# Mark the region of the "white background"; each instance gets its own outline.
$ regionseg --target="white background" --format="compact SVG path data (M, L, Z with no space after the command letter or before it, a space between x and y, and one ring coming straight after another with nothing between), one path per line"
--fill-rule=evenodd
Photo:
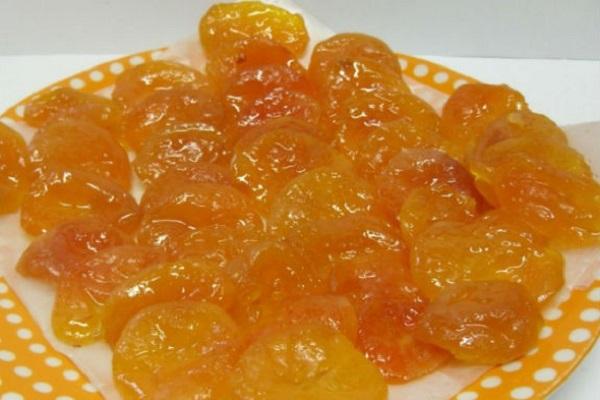
M371 0L367 2L336 0L295 0L301 5L336 31L362 31L380 36L396 50L408 53L462 56L531 58L536 60L430 57L434 60L485 81L510 83L524 93L535 110L549 115L561 124L600 120L600 61L547 61L540 58L567 58L585 60L600 60L600 0L520 0L487 1L467 0L443 1L403 1ZM111 58L111 54L121 54L164 45L189 34L194 30L199 16L206 7L206 1L198 0L97 0L0 0L0 111L33 91L69 74ZM565 385L553 395L552 400L578 400L597 399L600 392L600 345L596 347Z

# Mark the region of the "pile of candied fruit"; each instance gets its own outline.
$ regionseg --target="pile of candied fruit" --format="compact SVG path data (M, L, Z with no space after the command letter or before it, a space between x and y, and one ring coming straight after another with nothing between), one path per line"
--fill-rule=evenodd
M532 112L521 94L505 85L469 84L459 87L446 103L440 116L405 85L397 57L384 42L363 34L338 34L315 45L307 70L297 59L307 48L308 36L301 16L258 1L211 6L199 23L199 38L208 60L203 72L169 61L151 61L127 70L117 79L111 99L63 88L44 93L27 104L23 119L37 130L29 145L10 127L0 124L0 213L20 211L21 227L35 238L15 267L23 276L45 281L57 287L51 323L57 338L76 347L104 339L113 349L114 380L124 399L315 400L385 400L388 384L402 383L429 373L453 359L470 363L499 364L521 357L535 344L541 323L540 308L563 284L562 250L600 244L600 188L583 156L569 146L564 132L547 117ZM132 168L146 189L139 203L131 196Z

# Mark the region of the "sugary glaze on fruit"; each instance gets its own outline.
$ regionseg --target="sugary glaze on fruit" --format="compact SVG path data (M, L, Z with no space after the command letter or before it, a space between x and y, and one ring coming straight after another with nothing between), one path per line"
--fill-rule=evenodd
M563 284L563 259L558 249L583 247L600 241L600 189L583 157L569 146L565 134L547 117L531 112L520 92L503 85L471 84L455 90L439 117L430 105L412 93L403 79L397 57L381 40L358 33L338 34L316 45L307 69L298 60L309 39L301 16L257 1L213 5L200 22L199 35L207 57L205 73L171 61L153 61L127 69L118 78L110 100L64 88L43 94L25 108L25 121L37 130L28 149L18 134L0 124L0 214L21 209L21 225L28 234L39 235L21 257L16 269L23 275L57 286L52 322L56 336L76 347L104 339L112 346L114 380L125 399L306 400L385 400L387 383L401 383L426 375L451 359L492 364L518 359L534 345L540 325L539 309ZM122 142L135 154L134 171L146 187L139 206L129 193L131 170Z

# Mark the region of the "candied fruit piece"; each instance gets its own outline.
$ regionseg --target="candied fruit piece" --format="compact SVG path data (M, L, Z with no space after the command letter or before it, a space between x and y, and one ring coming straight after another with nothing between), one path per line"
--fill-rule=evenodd
M528 110L528 106L522 94L506 85L494 85L479 83L461 85L448 99L443 108L440 126L440 133L451 145L449 149L452 155L460 160L471 151L477 140L481 136L488 125L496 119L514 111Z
M94 342L104 336L103 311L103 305L115 287L130 276L152 264L161 260L163 256L159 250L143 246L125 245L106 249L94 254L89 255L85 262L70 265L59 278L59 282L52 314L52 325L54 333L60 340L74 346L80 346Z
M427 187L413 189L403 203L396 217L401 226L403 239L409 243L413 243L416 237L431 225L437 222L446 221L467 222L471 221L479 214L478 209L479 209L477 199L465 192L449 188L442 190L433 190Z
M114 344L128 321L140 310L151 305L170 301L183 300L208 301L228 309L233 302L234 288L232 281L221 268L216 265L190 259L159 264L145 269L127 279L115 288L106 302L105 314L106 339L109 343Z
M24 118L27 123L34 127L42 127L54 121L72 119L85 120L109 131L115 135L118 131L118 127L120 115L120 110L116 103L106 98L77 91L70 88L59 88L45 93L33 100L25 107Z
M411 253L411 268L415 282L429 297L436 297L442 289L458 282L471 281L503 280L521 283L537 301L541 302L547 299L563 285L563 259L560 253L548 246L547 241L522 222L527 218L516 218L514 212L510 214L497 210L485 214L471 223L449 222L441 222L433 225L417 237Z
M29 154L25 143L20 134L10 128L6 125L0 122L0 214L8 213L18 210L29 183Z
M170 61L159 60L147 62L126 70L115 80L115 87L112 94L113 99L126 107L132 106L157 91L186 87L193 88L199 88L207 86L207 80L200 72L192 68L182 64Z
M151 198L142 199L142 204L145 212L144 221L178 221L195 228L211 225L218 225L248 227L262 227L262 220L260 215L253 210L251 200L238 190L228 185L208 183L188 183L184 186L178 185L178 181L169 181L171 191L163 190Z
M139 150L149 137L158 134L173 131L188 130L199 135L210 133L221 134L220 128L224 121L224 112L222 104L215 96L211 88L205 88L181 87L172 89L157 91L149 95L124 112L121 127L126 144L135 150Z
M360 213L377 213L378 207L373 188L367 183L350 172L326 167L309 171L295 178L286 185L274 200L271 215L271 222L274 228L285 234L296 229L302 225L321 219L337 219L349 215Z
M236 180L250 191L259 202L269 204L277 193L284 187L287 182L309 170L326 166L333 166L345 169L350 169L349 162L323 142L304 132L311 128L276 120L257 128L245 136L237 143L231 164Z
M296 56L300 56L304 51L308 42L308 36L303 17L299 14L294 14L277 6L256 1L245 1L236 3L219 3L210 7L201 19L199 27L199 34L202 45L209 55L234 47L236 43L251 38L266 39L284 46Z
M376 178L378 192L387 211L395 218L400 211L403 204L413 189L426 187L438 192L446 192L450 189L465 193L474 197L478 197L472 178L468 171L458 162L439 150L429 149L408 148L402 150L390 160L387 166Z
M287 245L277 242L265 241L248 248L242 257L236 260L228 266L229 272L238 283L237 299L233 311L234 315L239 322L245 326L254 323L262 324L269 321L284 301L291 298L315 294L324 294L327 290L327 284L328 272L309 262L300 254Z
M17 271L22 275L50 281L58 281L65 272L75 268L91 256L109 248L126 244L129 240L120 231L104 221L96 219L82 219L63 223L55 227L31 243L27 249L23 252L16 266Z
M184 172L196 169L196 163L213 163L226 161L228 156L225 146L225 139L220 132L210 131L200 131L194 130L182 130L153 135L146 139L137 155L134 166L137 174L145 183L149 183L159 178L170 171L180 171Z
M405 282L393 284L385 284L378 287L376 292L368 292L358 293L362 298L356 298L359 322L358 339L358 347L373 364L377 366L388 383L400 383L420 377L436 369L449 359L448 353L437 347L414 338L413 334L418 320L422 315L427 304L426 300L412 284Z
M369 362L353 347L352 343L341 334L323 327L305 326L301 325L263 337L250 346L242 355L232 378L232 382L237 396L240 400L279 400L283 398L290 400L383 400L387 398L387 387L381 375L373 365Z
M353 160L357 159L361 144L365 141L376 128L380 128L385 123L401 119L426 132L437 132L440 118L429 104L418 97L409 93L382 95L374 93L370 93L348 98L340 105L340 109L333 115L328 115L328 120L333 124L332 128L337 132L334 144Z
M233 50L214 60L209 60L208 69L210 74L220 87L226 108L228 124L232 126L234 130L241 131L263 123L269 120L284 117L294 117L307 122L317 124L320 114L319 102L314 98L314 88L302 66L286 48L270 42L250 40L241 43Z
M182 221L174 220L169 220L159 219L155 220L148 218L142 219L140 226L135 235L136 243L156 247L161 249L169 256L176 255L175 250L180 237L197 229Z
M523 356L536 342L542 320L535 302L521 284L504 281L482 281L478 282L458 282L443 289L437 299L428 306L419 322L417 331L420 338L448 350L459 360L480 364L502 364Z
M50 123L39 130L35 135L30 143L31 165L36 172L43 173L49 169L75 169L98 175L116 182L125 188L129 188L131 175L127 153L113 137L105 130L85 121L68 120Z
M499 207L505 210L515 219L524 221L538 232L549 238L552 244L559 248L577 248L600 243L600 185L592 179L561 171L535 160L513 160L494 169L491 185L494 197Z
M198 302L181 301L158 304L143 309L128 323L115 346L113 358L113 377L120 392L124 399L133 399L146 398L156 391L162 377L168 376L176 371L197 361L198 359L221 355L235 350L240 341L238 328L224 310L214 304Z
M33 235L38 235L61 223L74 219L85 217L97 217L112 223L127 231L133 230L137 224L139 219L138 206L134 199L120 185L100 176L76 170L50 170L37 178L32 184L23 201L21 215L21 225L26 232Z
M429 130L422 126L417 125L406 119L400 119L383 124L378 128L371 132L363 141L360 146L360 150L357 159L357 168L361 175L367 179L375 177L383 171L391 159L399 152L404 149L413 148L432 148L441 147L441 140L436 130Z

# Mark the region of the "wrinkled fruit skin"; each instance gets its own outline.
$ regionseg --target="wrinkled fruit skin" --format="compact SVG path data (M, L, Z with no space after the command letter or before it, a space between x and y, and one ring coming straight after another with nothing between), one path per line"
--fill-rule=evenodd
M0 123L0 214L9 213L18 210L30 180L29 154L25 143L23 139L18 133L2 123Z
M496 365L508 362L524 355L536 342L542 319L535 302L521 285L512 282L500 281L484 281L482 282L460 282L443 290L435 301L428 307L419 323L419 337L451 352L457 359L471 363Z
M113 372L117 387L124 399L136 399L148 397L156 390L162 376L169 375L203 357L221 356L236 350L239 344L239 331L235 324L222 308L209 303L182 301L157 304L143 309L130 320L115 346L113 358Z
M232 381L237 397L242 400L275 400L285 398L291 400L384 400L387 396L387 386L377 369L364 358L343 335L322 327L309 326L296 327L261 338L252 345L243 353L234 373Z
M548 246L547 240L513 217L500 211L491 211L471 223L441 222L433 225L417 238L411 254L411 271L417 285L429 296L434 298L445 288L461 282L496 280L503 280L521 283L537 301L544 302L564 284L563 271L563 258L559 252Z

